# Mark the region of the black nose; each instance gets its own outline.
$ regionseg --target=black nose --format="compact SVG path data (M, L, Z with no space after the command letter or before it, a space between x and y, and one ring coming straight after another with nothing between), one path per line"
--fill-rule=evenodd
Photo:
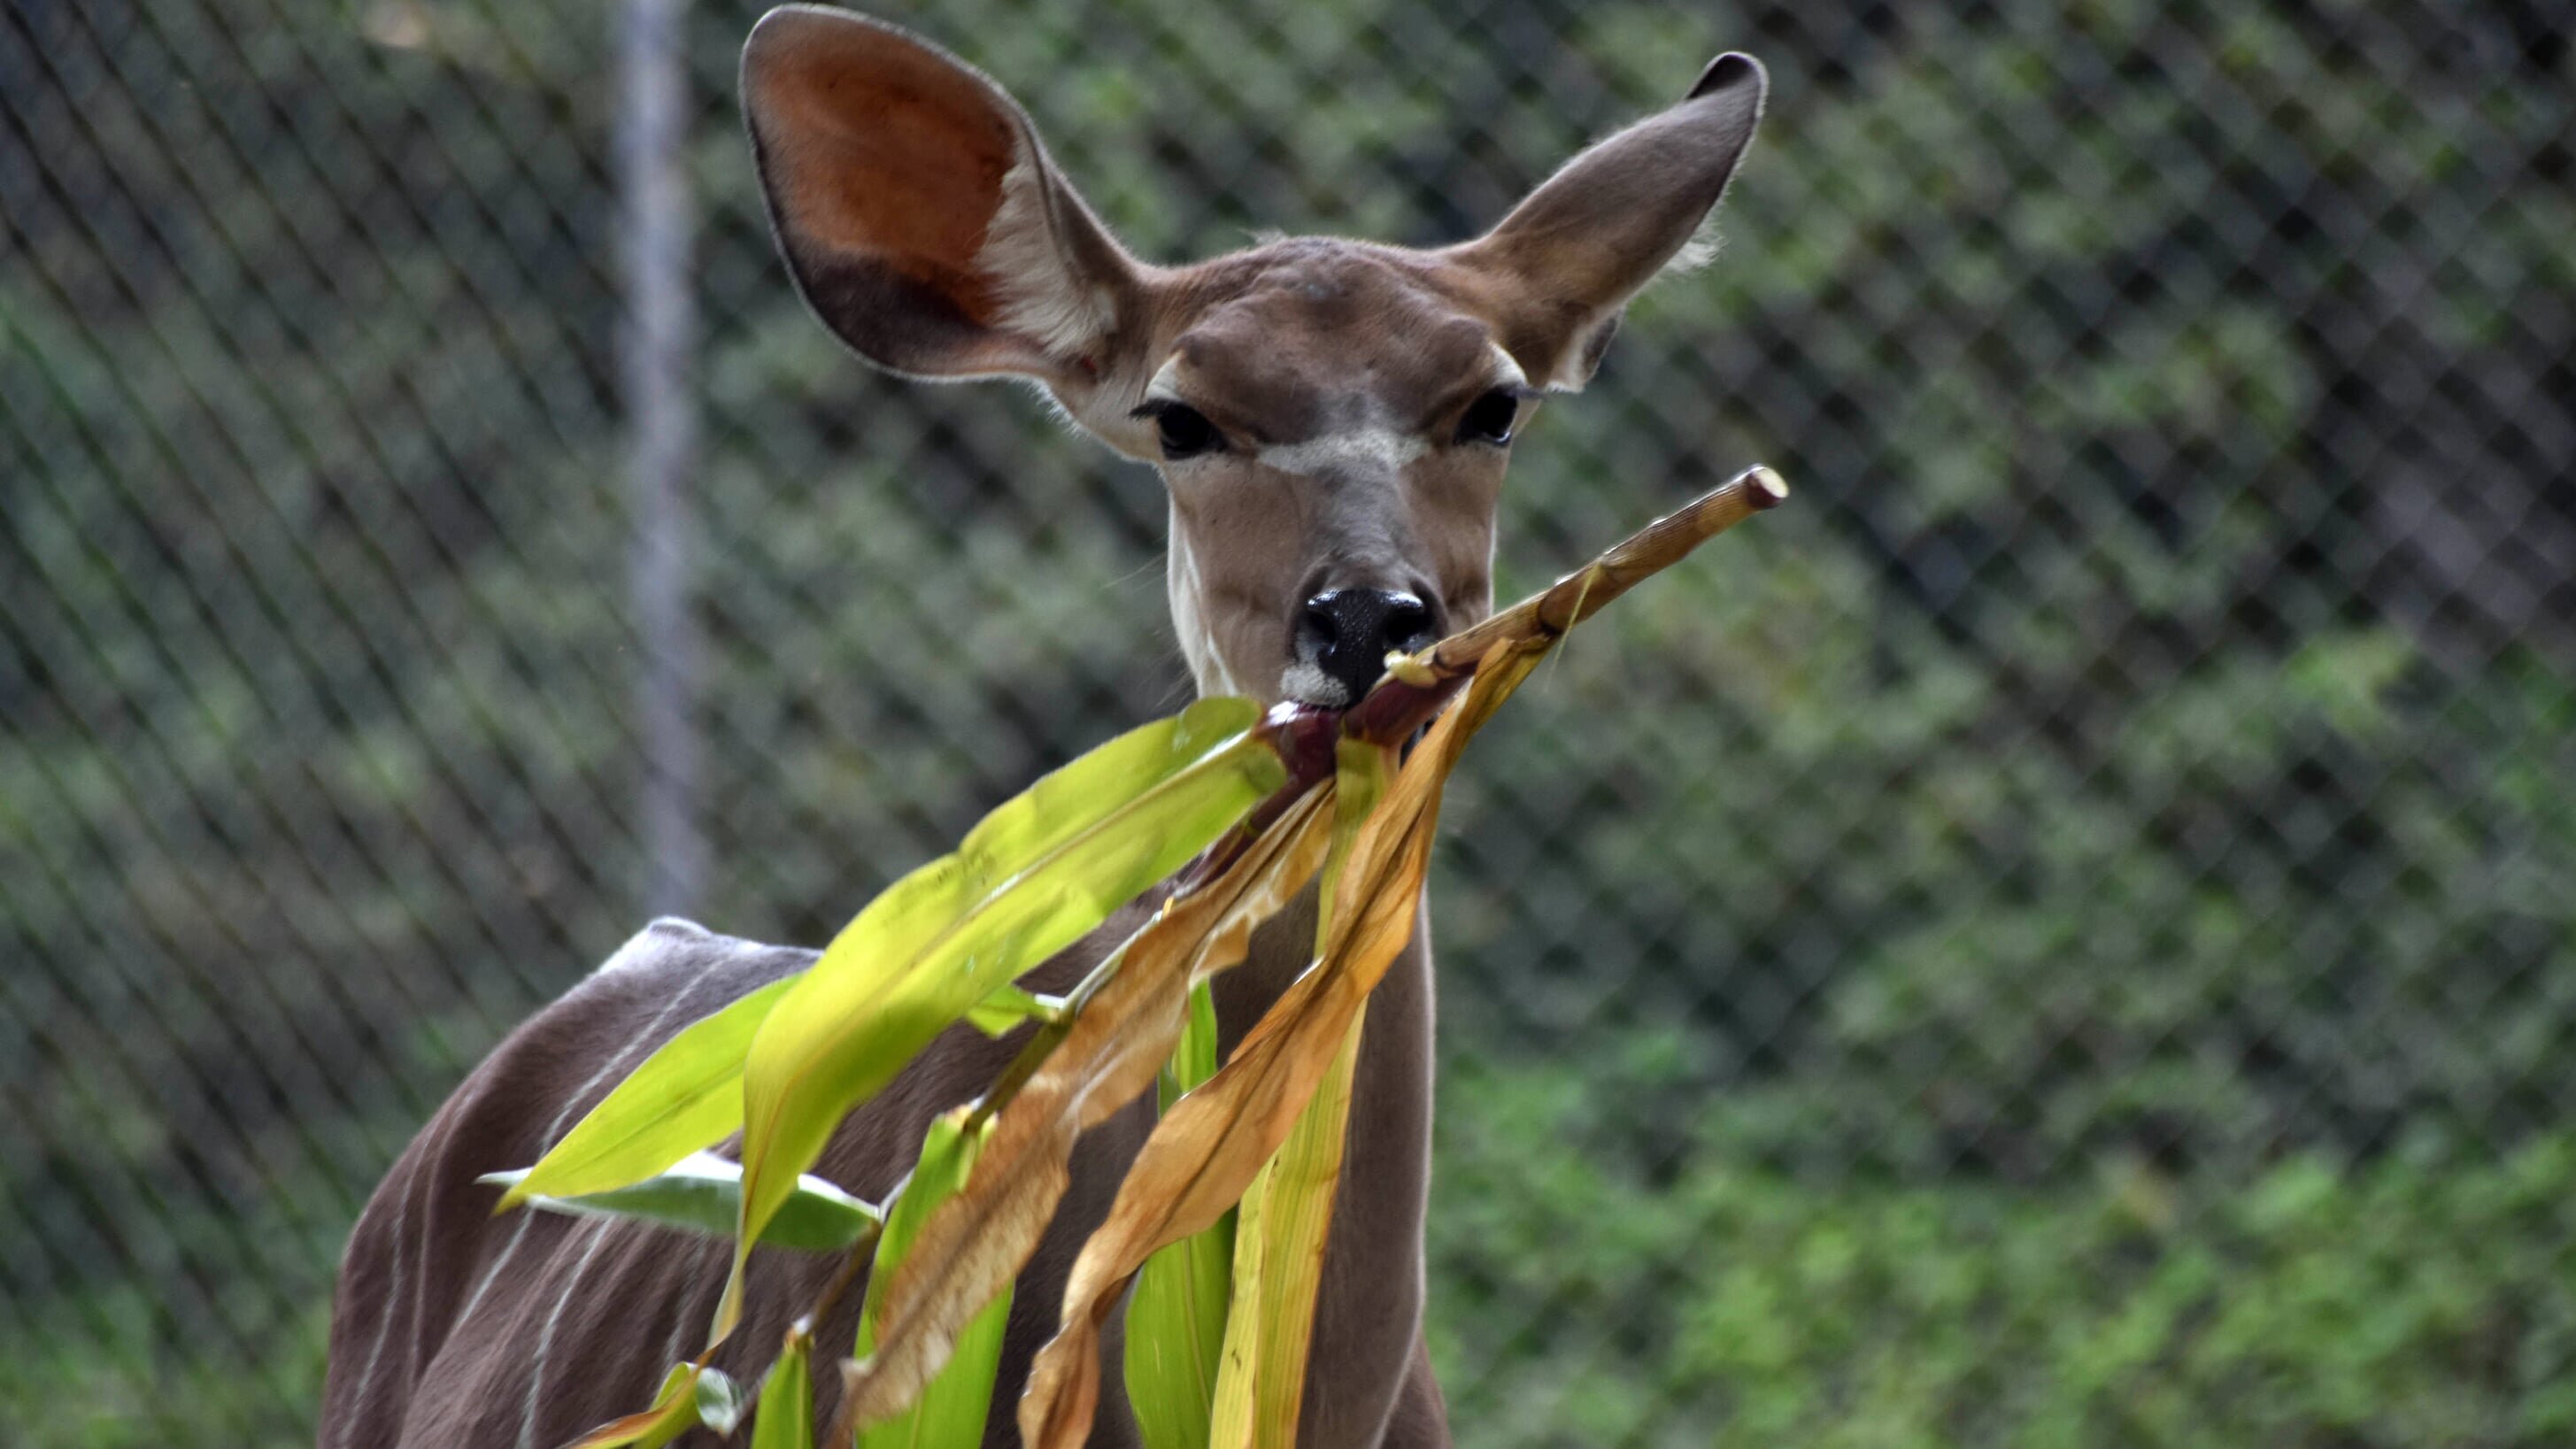
M1295 634L1295 657L1299 665L1315 669L1342 689L1339 700L1309 698L1309 702L1345 705L1355 702L1382 674L1388 652L1417 650L1435 640L1432 612L1421 599L1409 593L1371 589L1349 588L1324 591L1305 602Z

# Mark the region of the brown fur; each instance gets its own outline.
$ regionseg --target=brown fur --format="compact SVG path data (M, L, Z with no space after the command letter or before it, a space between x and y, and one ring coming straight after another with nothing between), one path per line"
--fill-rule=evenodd
M1459 418L1496 386L1576 390L1589 375L1627 299L1690 242L1748 144L1764 91L1757 64L1722 56L1683 102L1583 153L1482 239L1434 252L1323 238L1287 239L1183 269L1129 258L1057 172L1025 115L995 83L916 36L844 12L789 6L764 18L745 49L745 107L783 253L817 315L871 362L931 379L1013 374L1040 383L1084 429L1133 458L1159 455L1148 395L1200 410L1224 436L1222 450L1169 465L1174 620L1201 686L1277 699L1291 674L1299 609L1326 589L1412 592L1445 632L1489 613L1494 516L1509 448L1460 436ZM629 1068L687 1023L813 958L664 921L514 1034L470 1076L395 1165L354 1230L335 1305L323 1446L549 1446L645 1403L666 1366L696 1349L723 1281L725 1248L661 1231L522 1213L494 1220L479 1174L531 1163ZM1434 996L1425 928L1370 1001L1298 1439L1312 1449L1446 1445L1445 1416L1421 1338ZM946 1034L836 1134L816 1170L864 1197L881 1198L903 1174L932 1116L979 1093L1016 1050L960 1027ZM1052 1332L1065 1274L1153 1122L1149 1097L1082 1139L1072 1189L1018 1284L987 1443L1007 1444L1030 1356ZM836 1265L765 1249L753 1255L746 1320L715 1361L749 1383ZM1312 897L1255 936L1251 957L1217 985L1222 1038L1237 1041L1307 962ZM1142 917L1139 904L1030 976L1038 990L1062 989ZM1113 1328L1094 1445L1133 1445ZM818 1336L823 1352L847 1353L860 1294L853 1290ZM828 1419L838 1375L817 1373Z

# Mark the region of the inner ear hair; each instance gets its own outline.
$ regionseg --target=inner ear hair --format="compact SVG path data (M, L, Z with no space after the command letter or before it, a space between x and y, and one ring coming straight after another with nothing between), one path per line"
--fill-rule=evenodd
M763 191L778 242L802 293L824 323L869 361L901 373L933 379L1016 374L1059 387L1085 384L1137 281L1137 268L1056 170L1025 113L998 84L944 50L895 26L844 11L799 5L774 9L754 28L743 55L742 88Z

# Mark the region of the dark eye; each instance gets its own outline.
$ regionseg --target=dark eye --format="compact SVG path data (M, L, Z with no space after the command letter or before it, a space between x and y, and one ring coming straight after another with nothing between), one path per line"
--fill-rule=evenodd
M1502 389L1496 389L1483 394L1467 409L1458 427L1457 441L1503 445L1510 441L1519 401L1515 393Z
M1206 417L1194 409L1177 403L1166 403L1157 408L1154 415L1164 456L1169 460L1179 460L1222 448L1222 438Z

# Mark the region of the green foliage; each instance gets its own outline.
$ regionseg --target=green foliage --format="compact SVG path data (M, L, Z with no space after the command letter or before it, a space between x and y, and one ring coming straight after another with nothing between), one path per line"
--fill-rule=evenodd
M1205 1449L1231 1297L1237 1212L1230 1209L1215 1225L1155 1253L1139 1272L1127 1306L1123 1383L1147 1449ZM1218 1029L1211 989L1203 982L1191 991L1188 1020L1157 1087L1160 1105L1166 1112L1178 1097L1213 1076L1217 1068Z
M578 1198L622 1188L659 1172L738 1131L742 1121L741 1081L744 1059L762 1024L799 978L791 976L747 993L682 1029L618 1082L603 1099L550 1148L541 1162L511 1178L499 1207L538 1197Z
M857 1449L924 1449L981 1442L997 1372L1012 1295L1007 1289L964 1326L942 1370L929 1383L914 1406L896 1418L859 1428ZM857 1356L866 1358L884 1328L883 1296L933 1211L963 1189L992 1125L989 1121L968 1125L969 1112L962 1108L933 1122L914 1170L895 1199L874 1258L856 1348Z
M520 1200L526 1207L573 1215L621 1217L706 1236L731 1238L739 1223L742 1171L740 1165L709 1152L696 1152L654 1176L595 1193L571 1197L536 1194ZM762 1245L821 1252L848 1250L876 1231L884 1216L877 1208L843 1191L826 1180L809 1174L802 1176L766 1226L759 1241ZM530 1174L524 1169L483 1175L478 1181L515 1190Z
M565 1449L659 1449L701 1426L720 1436L729 1435L739 1420L742 1408L740 1390L722 1370L684 1362L671 1366L648 1408L590 1429Z
M1843 1178L1818 1181L1744 1163L1727 1145L1733 1104L1710 1103L1704 1132L1649 1173L1600 1143L1618 1131L1617 1083L1564 1068L1452 1074L1441 1116L1444 1210L1434 1215L1435 1351L1455 1416L1493 1446L1814 1444L1828 1446L2305 1446L2326 1449L2557 1445L2576 1432L2576 1383L2564 1369L2576 1340L2576 1138L2551 1133L2500 1156L2414 1149L2361 1165L2302 1152L2232 1182L2168 1175L2134 1158L2107 1157L2042 1189Z
M2456 633L2408 613L2386 506L2406 445L2375 400L2396 362L2338 352L2325 338L2393 323L2366 267L2325 247L2247 260L2213 232L2282 173L2358 189L2448 145L2425 109L2538 83L2531 73L2390 75L2287 24L2186 6L2017 7L2010 23L1929 19L1840 84L1785 73L1770 125L1726 205L1724 254L1702 281L1648 292L1589 399L1551 406L1530 433L1586 461L1587 475L1524 458L1505 539L1606 526L1692 437L1667 428L1708 398L1802 489L1795 506L1723 561L1662 582L1572 651L1460 786L1458 855L1435 896L1446 958L1478 960L1477 1026L1534 1053L1610 1056L1634 1025L1691 1020L1707 1084L1763 1101L1738 1148L1801 1169L1891 1168L1927 1180L1964 1170L2037 1181L2113 1148L2243 1176L2289 1144L2377 1152L2415 1124L2501 1140L2565 1110L2546 1062L2576 1046L2576 899L2543 883L2576 874L2576 830L2545 778L2576 778L2576 639L2536 615L2521 632ZM1706 23L1693 12L1594 7L1601 49L1641 92ZM2408 323L2466 337L2489 281L2444 267ZM2530 335L2506 330L2449 357L2459 377L2539 378ZM2531 287L2558 267L2519 214L2479 254ZM2485 506L2555 517L2501 458L2472 478ZM1724 340L1634 366L1633 343L1666 332ZM2206 87L2172 85L2146 57L2203 51ZM2535 118L2504 103L2480 144L2522 145ZM2576 204L2556 195L2534 213L2576 226Z
M1707 561L1645 588L1535 679L1456 785L1436 889L1446 1061L1430 1307L1463 1443L2407 1444L2568 1442L2567 1222L2512 1195L2563 1170L2576 989L2576 641L2501 546L2447 572L2426 543L2492 518L2543 542L2563 514L2564 306L2576 280L2566 61L2507 7L2017 4L1875 24L1833 6L1496 3L1460 19L1393 0L1040 6L876 6L940 34L1013 86L1097 208L1147 257L1177 260L1272 225L1444 242L1486 222L1557 158L1672 93L1718 47L1756 50L1778 86L1709 271L1649 291L1586 397L1549 402L1523 435L1502 528L1507 597L1745 460L1781 465L1799 499ZM363 1193L466 1067L659 905L639 900L621 499L605 5L178 0L137 9L38 2L0 61L1 174L13 178L0 297L0 1082L12 1132L0 1161L0 1422L35 1449L309 1442L330 1271ZM809 943L1043 769L1176 700L1153 574L1158 492L1003 389L928 389L864 373L805 316L771 256L728 94L750 4L696 6L708 458L699 478L715 924Z
M814 1449L813 1402L811 1380L812 1337L800 1327L791 1329L781 1352L763 1380L754 1417L752 1449Z
M743 1209L731 1281L718 1316L719 1337L733 1325L749 1249L846 1115L893 1079L936 1035L1189 861L1286 780L1286 769L1269 744L1249 733L1262 711L1248 699L1196 701L1177 715L1124 733L1036 782L987 815L952 852L914 870L864 907L763 1022L743 1063Z

